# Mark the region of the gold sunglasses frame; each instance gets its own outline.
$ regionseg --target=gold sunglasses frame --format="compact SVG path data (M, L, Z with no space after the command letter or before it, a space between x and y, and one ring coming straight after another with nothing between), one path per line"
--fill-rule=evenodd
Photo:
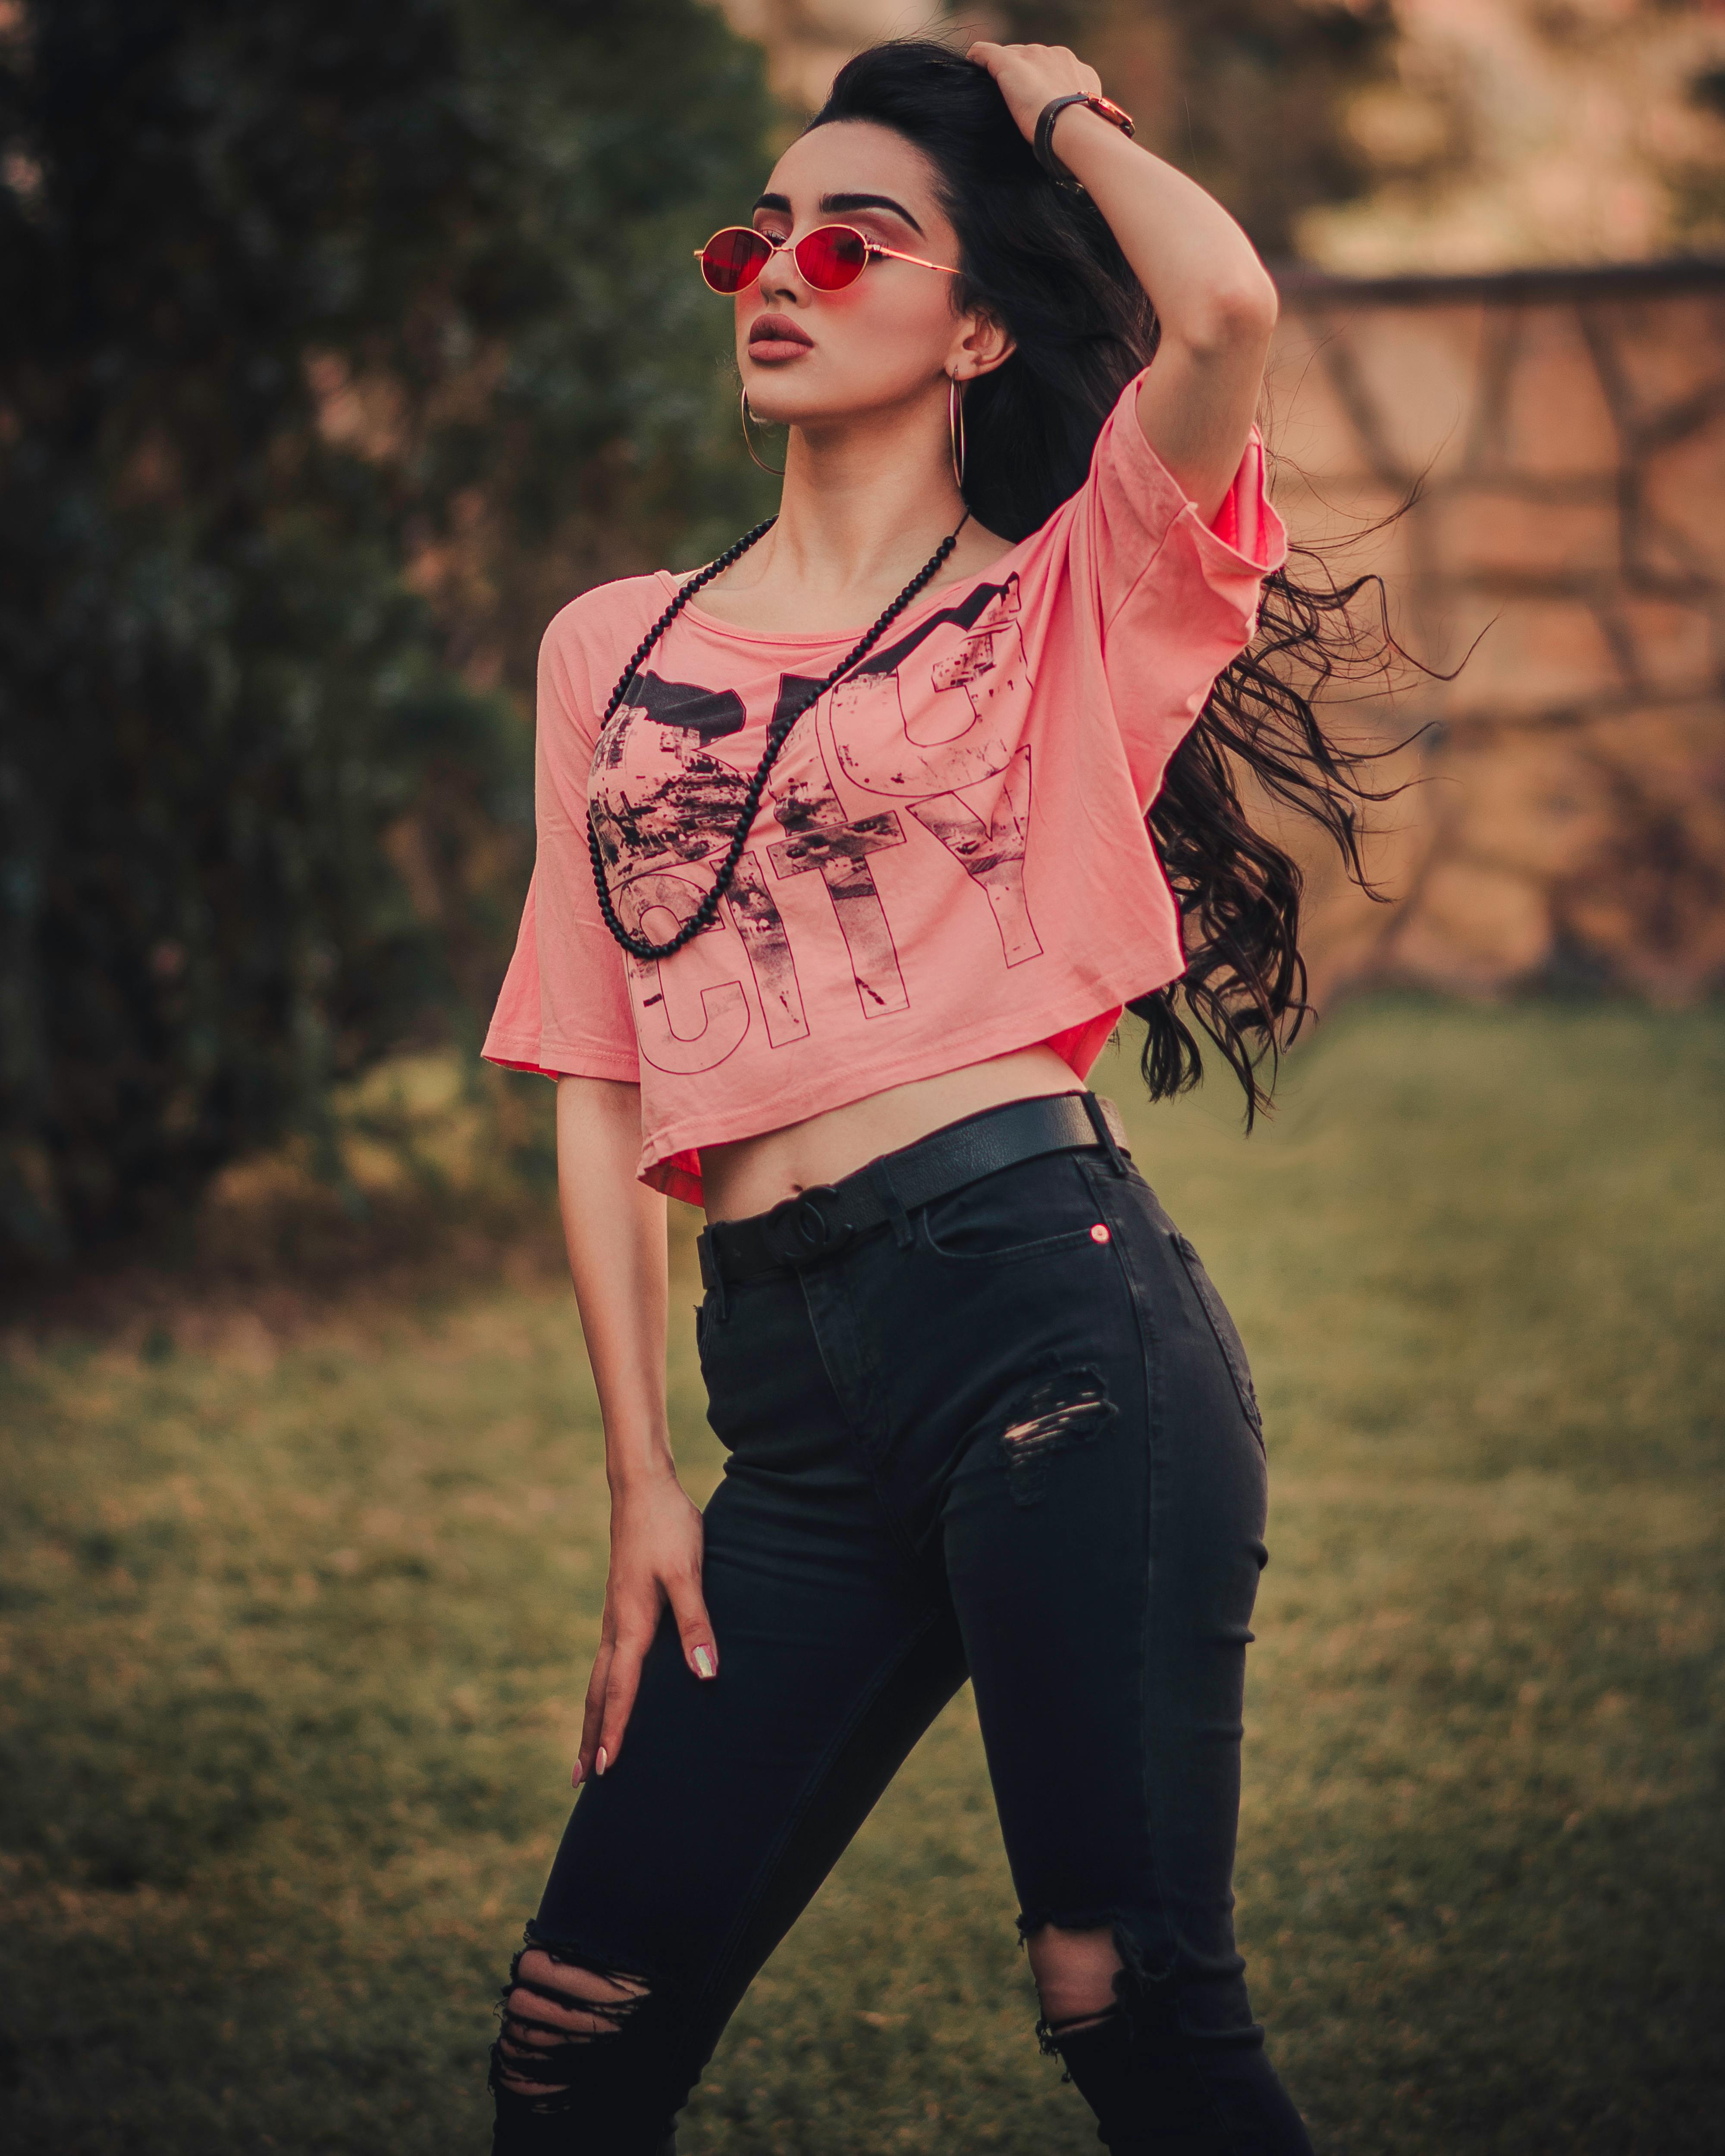
M775 253L789 252L794 264L796 246L822 231L838 231L851 234L864 247L867 259L847 285L826 288L809 283L809 290L824 296L849 289L860 280L871 260L880 258L899 260L951 275L960 274L955 266L936 264L885 246L853 226L836 221L812 228L798 239L773 243L752 227L720 227L701 249L691 250L697 262L704 264L704 257L715 241L732 232L745 233L768 244L769 252L753 276L729 293L713 286L702 270L703 282L715 295L734 299L758 283Z

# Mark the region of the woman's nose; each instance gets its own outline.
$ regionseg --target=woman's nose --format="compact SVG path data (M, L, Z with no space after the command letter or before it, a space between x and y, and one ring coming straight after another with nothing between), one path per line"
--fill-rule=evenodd
M790 247L785 246L775 249L769 256L762 270L757 286L762 296L782 297L798 301L805 295L805 288L797 270Z

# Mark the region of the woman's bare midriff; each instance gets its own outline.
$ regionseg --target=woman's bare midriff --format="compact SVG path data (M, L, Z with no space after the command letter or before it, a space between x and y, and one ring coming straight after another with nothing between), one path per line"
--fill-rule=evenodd
M947 1073L889 1088L881 1093L755 1137L701 1148L704 1203L709 1220L737 1219L760 1213L810 1187L834 1183L881 1154L900 1148L952 1122L1013 1100L1081 1091L1071 1067L1050 1049L1039 1045Z

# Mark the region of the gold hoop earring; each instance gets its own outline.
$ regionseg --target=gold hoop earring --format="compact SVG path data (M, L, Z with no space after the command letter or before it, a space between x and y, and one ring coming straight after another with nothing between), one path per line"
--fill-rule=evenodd
M773 475L784 476L784 468L771 466L764 461L755 449L749 431L750 415L747 400L747 391L745 384L742 389L740 402L740 412L744 440L749 454L759 468Z
M948 418L952 462L955 482L962 495L965 460L965 444L963 390L957 377L949 376Z

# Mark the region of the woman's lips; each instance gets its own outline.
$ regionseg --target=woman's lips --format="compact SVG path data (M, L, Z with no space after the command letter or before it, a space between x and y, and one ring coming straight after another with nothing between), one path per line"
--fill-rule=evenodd
M759 316L752 326L747 346L748 356L752 359L768 362L788 359L813 346L813 340L788 318L780 315L768 314Z

